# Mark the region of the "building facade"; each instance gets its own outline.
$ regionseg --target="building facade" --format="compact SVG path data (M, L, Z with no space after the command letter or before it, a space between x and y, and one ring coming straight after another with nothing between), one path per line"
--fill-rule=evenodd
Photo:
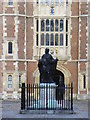
M88 12L90 8L88 2L75 2L71 0L35 0L31 1L25 0L18 2L10 0L4 1L0 0L0 80L1 82L0 87L0 91L2 91L2 99L13 98L17 99L20 97L21 87L21 82L36 84L40 83L39 75L40 76L37 64L42 55L44 54L45 48L49 48L50 52L54 58L58 58L59 60L57 66L57 73L55 81L57 85L60 78L64 82L65 86L73 82L73 86L74 98L81 99L87 99L90 91L88 84L89 82L89 71L90 65L89 56L90 46L89 37L90 33L88 28L89 20Z

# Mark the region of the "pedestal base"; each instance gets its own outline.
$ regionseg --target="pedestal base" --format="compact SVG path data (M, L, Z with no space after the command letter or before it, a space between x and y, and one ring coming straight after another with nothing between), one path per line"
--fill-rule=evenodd
M40 86L40 102L39 100L40 104L40 108L50 108L54 107L54 103L56 103L56 84L54 83L41 83Z

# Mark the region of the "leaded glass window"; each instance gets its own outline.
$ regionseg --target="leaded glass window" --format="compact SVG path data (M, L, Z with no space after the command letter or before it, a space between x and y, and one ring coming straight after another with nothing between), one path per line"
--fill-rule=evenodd
M8 5L13 5L13 0L9 0Z
M62 33L63 29L63 20L60 20L60 30Z
M50 46L64 46L62 45L68 46L68 36L69 32L68 29L68 25L69 21L67 17L67 19L61 18L63 19L57 19L59 18L55 19L46 19L42 18L41 21L40 27L41 27L40 31L38 30L39 28L39 23L37 18L36 20L36 24L37 22L36 29L36 46L40 45L39 44L39 42L41 46L45 46L43 45ZM66 26L64 28L64 24L66 21L66 25L65 23ZM40 37L39 39L39 35L40 33ZM65 37L65 41L64 39ZM40 39L40 42L39 41Z
M60 34L60 46L63 46L63 34Z
M41 45L44 45L44 34L41 34Z
M44 20L41 20L41 31L44 31L44 26L45 28L44 21Z
M57 47L58 43L58 34L55 34L55 44Z
M56 18L55 23L55 31L58 31L58 20Z
M48 47L49 43L49 34L47 32L46 37L46 44Z
M68 46L68 34L66 34L66 46Z
M68 20L66 20L66 32L68 32Z
M8 78L8 88L12 88L12 75L9 75Z
M38 33L36 36L36 46L38 46Z
M50 39L50 44L51 46L54 45L54 36L55 35L51 34Z
M50 29L52 31L54 31L54 20L51 20Z
M12 42L9 42L8 45L8 54L12 54Z
M49 31L49 20L47 18L46 23L46 31Z

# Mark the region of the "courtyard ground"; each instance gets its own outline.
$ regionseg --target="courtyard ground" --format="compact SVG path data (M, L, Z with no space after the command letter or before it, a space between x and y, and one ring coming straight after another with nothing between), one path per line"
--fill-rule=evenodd
M30 119L35 118L33 119L38 118L38 119L40 118L44 118L43 120L46 118L55 118L53 119L60 118L84 118L84 119L85 120L85 118L89 118L88 117L88 107L89 103L88 105L88 100L74 100L74 112L73 114L64 112L62 112L58 114L50 114L52 113L48 114L43 114L45 113L40 114L36 114L36 112L32 114L31 115L30 111L25 112L25 114L20 114L20 108L21 104L20 106L20 101L10 100L6 101L3 101L2 104L2 118L12 118L12 119L13 120L13 118L29 118L29 119L32 118Z

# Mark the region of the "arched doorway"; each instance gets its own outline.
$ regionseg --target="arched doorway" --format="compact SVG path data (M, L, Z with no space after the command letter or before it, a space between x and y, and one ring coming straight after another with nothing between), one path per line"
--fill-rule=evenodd
M70 84L70 77L71 77L71 74L70 71L65 67L62 65L57 64L57 70L55 74L54 80L56 83L57 86L59 84L59 80L61 80L63 85L65 85L66 88L66 85L69 85ZM40 74L38 68L35 70L33 74L34 80L35 81L35 84L40 84ZM56 91L56 98L59 99L57 97L58 92ZM60 79L59 78L60 78ZM64 95L64 94L63 95Z
M56 72L54 80L57 86L58 85L61 86L59 85L64 85L64 75L61 71L57 70L56 71Z
M65 88L64 90L65 84L64 79L64 75L61 71L57 70L56 71L56 75L55 73L54 81L56 84L57 85L62 89L58 90L60 89L56 89L56 100L63 99L65 92Z

